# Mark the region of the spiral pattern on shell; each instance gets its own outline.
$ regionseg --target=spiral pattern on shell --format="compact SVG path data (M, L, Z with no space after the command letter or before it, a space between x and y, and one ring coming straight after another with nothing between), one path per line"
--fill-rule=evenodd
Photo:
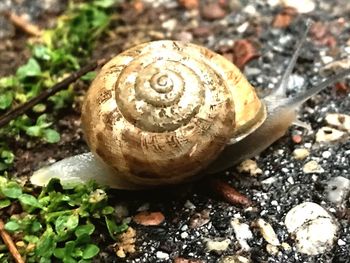
M142 184L150 184L175 183L193 175L205 167L219 154L235 132L236 118L234 96L234 91L227 83L235 85L242 82L242 74L227 60L205 48L190 44L172 41L156 41L137 46L118 55L105 65L92 84L88 92L83 106L82 119L85 135L91 150L127 180ZM245 104L256 97L249 95ZM223 62L217 63L222 58ZM231 78L231 83L226 81Z

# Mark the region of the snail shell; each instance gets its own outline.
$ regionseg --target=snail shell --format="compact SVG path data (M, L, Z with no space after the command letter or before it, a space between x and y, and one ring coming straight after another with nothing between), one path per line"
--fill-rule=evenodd
M221 56L203 47L192 44L173 41L156 41L139 45L124 52L115 57L104 66L88 90L82 109L82 123L87 142L92 152L106 164L114 169L117 177L135 184L146 185L171 184L183 181L192 177L218 157L229 141L240 140L260 126L266 118L266 107L259 99L254 90L236 66Z

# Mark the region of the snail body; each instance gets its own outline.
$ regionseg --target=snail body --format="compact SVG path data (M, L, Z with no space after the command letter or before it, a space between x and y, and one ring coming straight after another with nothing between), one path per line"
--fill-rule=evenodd
M53 177L58 177L64 182L76 182L92 179L114 188L129 189L153 187L158 185L179 183L195 178L198 174L213 173L224 170L244 159L256 155L282 136L296 118L296 109L308 98L339 78L344 77L348 72L339 75L293 98L286 98L285 92L287 81L301 46L296 51L281 83L269 96L261 99L237 67L223 57L203 47L192 44L165 40L141 44L120 54L108 62L101 70L89 88L82 109L82 124L87 143L92 152L68 158L35 172L31 179L32 183L43 186Z

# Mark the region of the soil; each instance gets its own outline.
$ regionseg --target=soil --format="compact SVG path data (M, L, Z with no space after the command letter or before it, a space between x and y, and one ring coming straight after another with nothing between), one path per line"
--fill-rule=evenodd
M234 168L217 176L254 201L252 210L225 202L212 190L208 177L194 183L159 190L135 192L121 191L110 191L116 206L126 208L130 217L145 208L150 211L160 211L165 217L165 221L158 226L145 226L129 223L137 231L136 252L123 259L116 256L109 245L96 262L173 262L176 258L195 259L205 262L216 262L228 255L241 255L255 262L349 262L350 249L349 200L344 206L338 207L327 201L324 191L325 184L329 178L340 175L350 179L349 162L350 141L321 145L315 143L315 132L325 125L324 117L331 112L350 114L350 93L333 87L322 92L303 105L299 114L301 120L312 125L310 131L294 126L280 139L255 159L264 173L257 177L239 174ZM320 80L320 69L325 63L327 56L336 59L348 56L350 33L350 8L347 0L328 1L324 0L315 1L315 10L307 14L297 14L285 28L272 27L275 17L284 10L280 5L273 6L271 1L201 1L200 7L189 11L174 1L166 0L146 1L122 2L116 10L111 29L96 46L94 58L118 53L136 44L152 40L167 39L187 40L207 47L232 59L234 42L241 39L249 40L261 55L246 64L244 70L247 79L263 93L277 83L304 29L305 19L309 17L321 24L329 32L321 37L311 36L298 60L290 90L291 96L303 88L298 84L306 83L308 87ZM293 242L283 223L285 214L294 206L305 201L316 202L334 213L341 228L338 238L347 244L342 246L336 244L330 252L315 256L306 256L293 251L281 251L275 255L266 252L266 242L258 230L253 229L254 238L248 242L251 248L249 252L241 250L230 225L231 220L238 217L249 225L257 218L263 218L272 225L280 240L293 246ZM87 151L80 126L80 107L82 97L87 87L78 81L76 88L77 96L73 106L58 112L56 128L60 131L62 138L58 144L50 145L37 141L29 143L23 141L15 145L16 162L10 173L19 177L30 175L34 170L56 160ZM26 37L18 33L12 38L0 43L0 77L14 72L19 65L29 56L25 43ZM292 156L293 149L304 146L309 148L313 159L317 160L325 171L320 174L304 174L302 169L305 162L295 160ZM222 240L231 239L229 247L223 251L207 251L206 240ZM216 18L208 17L203 10L210 4L219 5L225 12ZM203 226L189 227L196 214L208 213L208 221ZM273 184L261 183L268 178L276 178ZM293 141L295 135L301 136L300 144ZM325 151L331 152L331 156L324 158ZM292 178L294 184L285 183ZM105 240L107 245L113 241Z

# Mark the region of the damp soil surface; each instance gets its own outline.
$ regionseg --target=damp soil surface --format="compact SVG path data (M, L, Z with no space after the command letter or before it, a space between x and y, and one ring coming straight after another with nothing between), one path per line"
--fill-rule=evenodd
M254 159L262 171L261 175L253 176L248 173L239 173L235 167L216 176L252 201L249 207L233 204L222 198L212 186L211 179L205 178L197 182L164 189L137 192L117 191L110 192L117 208L132 220L129 225L136 230L135 253L129 254L124 258L117 257L111 245L113 240L103 240L107 233L102 233L100 238L107 246L95 262L219 262L231 255L244 257L252 262L349 262L350 250L350 200L345 198L342 204L333 204L326 197L325 188L330 177L340 176L350 179L350 140L320 143L315 140L316 131L326 125L325 116L329 113L350 114L350 96L347 80L325 90L305 103L300 109L299 118L304 122L310 124L311 128L292 126L283 137ZM118 19L114 19L110 32L104 36L92 56L96 58L118 53L136 44L152 40L173 39L196 43L222 54L231 61L238 63L250 82L256 87L261 94L268 93L278 82L305 28L306 18L313 18L319 28L312 30L299 58L289 86L290 97L322 80L321 68L329 62L350 56L350 5L347 0L327 1L305 1L315 4L309 13L296 9L288 10L278 1L247 0L243 1L199 1L141 0L121 2L114 12ZM80 111L81 101L87 87L77 82L76 87L77 95L73 106L58 113L56 127L61 133L62 139L58 144L50 145L39 142L15 146L16 161L11 173L19 177L28 176L36 169L56 160L87 151L80 126ZM340 229L333 246L327 252L312 256L296 253L293 237L288 233L284 223L285 214L295 206L306 201L315 202L332 213ZM0 77L13 72L28 55L23 34L18 32L0 43ZM258 218L262 218L272 226L279 240L290 245L290 249L278 248L276 254L268 249L268 244L254 224ZM242 222L248 224L254 237L247 241L250 249L242 249L232 228L231 221L237 217ZM166 219L153 227L135 223L131 218L142 211L160 212ZM303 171L304 163L314 159L324 170L319 173L307 173ZM295 148L306 148L311 154L304 160L296 160L292 154ZM224 249L211 249L207 242L228 240L229 245ZM5 58L12 63L6 63Z

